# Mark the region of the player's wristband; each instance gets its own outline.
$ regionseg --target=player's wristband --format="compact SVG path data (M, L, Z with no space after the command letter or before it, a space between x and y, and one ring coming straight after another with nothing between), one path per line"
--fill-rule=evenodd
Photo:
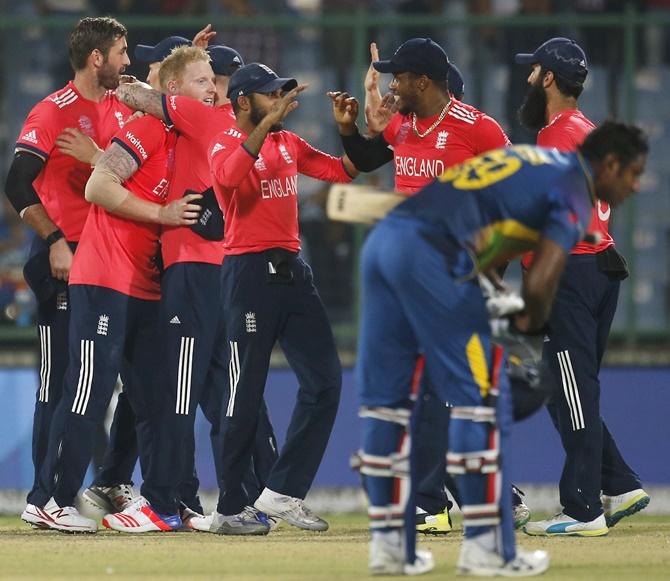
M64 238L64 233L59 229L58 229L48 235L45 239L45 241L50 248L56 241L57 241Z

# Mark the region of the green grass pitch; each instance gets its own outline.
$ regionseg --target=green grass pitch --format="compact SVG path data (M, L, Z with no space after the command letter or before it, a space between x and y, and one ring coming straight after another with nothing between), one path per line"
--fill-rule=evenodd
M0 579L208 579L293 581L298 580L367 579L367 538L366 521L364 515L335 515L330 518L331 528L327 533L307 533L284 524L266 537L247 538L227 537L203 533L158 533L133 536L107 531L92 535L69 535L48 531L34 531L15 517L0 517ZM553 563L542 579L599 580L629 579L639 581L670 580L670 517L636 515L619 523L607 537L542 539L518 534L519 545L527 549L548 549ZM434 579L455 576L455 564L461 538L461 527L457 521L455 531L443 538L420 538L420 545L433 551L437 569L421 578Z

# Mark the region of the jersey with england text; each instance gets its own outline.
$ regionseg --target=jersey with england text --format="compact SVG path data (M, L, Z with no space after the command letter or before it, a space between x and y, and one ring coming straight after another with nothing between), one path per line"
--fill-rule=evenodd
M510 141L498 123L492 118L469 105L452 98L442 121L429 133L422 137L416 134L423 134L439 119L439 115L416 120L416 133L413 128L413 114L403 115L396 113L383 133L384 139L394 151L395 180L395 190L406 195L413 194L439 176L448 168L489 150L510 145Z
M92 204L74 257L69 280L70 284L81 284L105 287L139 299L160 300L160 276L156 261L159 248L160 225L151 223L131 220L114 215L98 205ZM140 199L164 205L166 201L169 184L173 171L176 140L176 133L155 117L145 116L134 121L115 135L111 141L125 150L137 162L138 170L122 185Z
M272 132L267 135L257 157L252 156L242 145L248 136L238 127L233 126L215 137L209 148L210 167L213 186L226 220L224 243L225 255L235 255L258 252L273 248L282 248L297 253L300 249L298 218L298 173L328 182L347 183L352 179L346 172L341 158L336 158L313 147L294 133L287 131Z
M541 237L551 239L568 253L583 236L591 216L595 195L590 189L591 167L578 153L562 153L556 150L527 145L521 145L491 151L447 170L439 179L397 206L390 214L418 219L424 226L423 236L445 254L453 276L459 278L502 265L507 261L535 248Z
M99 148L106 148L112 136L122 127L132 111L118 100L113 91L107 91L101 101L97 102L84 98L71 80L65 87L49 95L33 107L25 121L16 144L16 150L25 150L37 155L46 162L42 170L33 183L35 189L49 217L63 232L67 240L73 242L78 241L87 216L90 204L85 200L84 193L86 183L91 173L91 166L61 152L55 145L56 138L67 128L75 128L93 139Z
M187 189L202 192L211 187L211 178L207 154L207 149L213 137L236 122L230 103L217 107L210 107L195 99L182 96L167 96L163 95L163 108L167 123L175 128L178 134L175 158L175 168L168 195L168 202L183 196ZM224 256L223 241L212 241L204 239L188 227L164 227L161 238L162 252L165 269L174 263L189 262L197 262L213 264L221 264Z

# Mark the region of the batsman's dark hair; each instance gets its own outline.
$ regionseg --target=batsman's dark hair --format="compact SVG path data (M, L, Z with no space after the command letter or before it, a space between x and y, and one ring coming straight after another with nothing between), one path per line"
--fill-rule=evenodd
M118 39L127 35L127 30L125 26L112 17L83 17L77 24L70 35L68 43L68 52L70 63L75 72L81 70L86 67L88 57L94 49L98 49L106 60L111 47Z
M582 155L589 161L602 161L608 153L615 154L623 168L640 155L648 153L649 148L647 137L642 129L634 125L608 120L591 132L586 138L582 145L578 148Z
M582 83L577 82L566 79L555 72L552 71L556 85L561 94L567 97L571 97L578 99L583 91L584 87ZM550 70L543 67L541 67L540 78L543 78L546 72Z

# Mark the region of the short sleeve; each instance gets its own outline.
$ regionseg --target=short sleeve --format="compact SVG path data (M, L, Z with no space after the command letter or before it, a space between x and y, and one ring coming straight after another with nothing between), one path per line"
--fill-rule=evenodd
M477 120L473 128L473 140L475 148L475 154L477 155L493 149L510 146L511 142L499 124L492 118L487 115L481 115Z
M112 142L118 144L133 157L139 167L154 153L162 148L165 142L165 137L167 129L163 123L153 117L146 115L136 120L125 128L121 129L112 139Z
M63 130L64 116L58 114L59 109L54 103L48 100L44 100L37 104L30 112L22 128L16 143L16 150L26 150L34 153L46 161L55 145L55 141L58 136Z
M211 116L212 108L197 100L189 97L174 95L168 96L163 94L162 98L163 106L163 110L167 124L174 127L179 133L190 136L201 136L209 133L210 129Z

